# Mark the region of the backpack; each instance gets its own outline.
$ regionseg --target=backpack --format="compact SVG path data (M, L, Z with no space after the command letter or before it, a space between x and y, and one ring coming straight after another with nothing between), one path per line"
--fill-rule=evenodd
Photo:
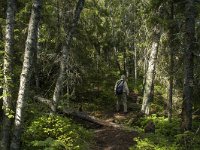
M116 95L119 95L123 93L123 86L124 86L124 81L119 81L119 83L117 84L117 87L116 87ZM123 82L123 83L122 82ZM122 84L121 84L122 83Z

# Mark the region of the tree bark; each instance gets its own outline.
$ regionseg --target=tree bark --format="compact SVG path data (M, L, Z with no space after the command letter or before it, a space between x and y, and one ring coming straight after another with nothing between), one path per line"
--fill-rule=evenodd
M123 69L123 74L127 76L128 78L129 74L129 71L127 67L127 53L125 47L123 50L123 67L124 71Z
M133 59L134 63L133 61L134 65L134 88L136 88L137 82L137 56L136 41L136 35L135 37L136 33L136 3L134 0L133 5L133 22L134 20L133 29L133 45L132 43L133 47L132 45L133 49L132 47L134 54Z
M67 67L66 61L68 54L69 49L71 45L72 38L74 33L80 17L81 12L83 9L84 4L85 0L79 0L77 4L73 19L71 28L70 29L65 41L64 42L63 46L61 59L60 64L60 69L59 76L56 82L56 85L54 90L53 99L53 104L52 111L55 112L56 112L57 107L59 99L60 99L62 88L63 90L64 75L66 72L66 65ZM65 30L66 32L66 29Z
M184 60L184 77L183 94L182 113L182 126L181 126L183 130L191 130L192 128L192 104L194 80L194 76L193 69L194 65L193 54L195 46L195 13L194 0L186 0L185 11L185 39L186 41L185 42L186 46Z
M35 52L33 60L34 62L33 61L34 65L34 75L35 83L36 91L38 94L40 87L39 80L39 76L38 72L39 70L38 66L39 66L38 58L38 54L41 49L40 43L38 42L37 41L37 48ZM41 37L40 28L38 24L38 29L37 33L38 31L37 35L38 37L37 36L38 41L39 41L40 35Z
M78 117L79 118L87 121L101 126L112 127L122 129L126 128L125 127L121 125L115 123L102 120L97 118L93 116L88 115L87 113L74 111L64 110L60 112L66 115L69 115L74 117Z
M114 57L116 66L121 74L121 72L122 72L119 61L118 60L118 51L116 47L114 45Z
M59 75L57 79L54 91L52 104L53 104L51 108L51 109L54 114L56 111L58 102L60 98L62 89L63 89L63 85L66 67L65 64L66 64L65 62L67 58L66 52L67 53L66 45L63 45L62 52L62 54L60 62L60 68Z
M13 47L14 35L14 31L15 11L15 0L7 0L6 22L5 48L4 63L4 67L3 65L4 71L4 77L3 96L3 107L4 115L2 132L2 136L1 149L4 150L8 150L9 148L10 143L11 123L11 117L13 114L11 113L13 108L12 109L13 96L12 87L14 83L13 82Z
M19 90L16 107L16 112L15 116L14 127L13 136L11 144L11 150L19 150L20 148L21 131L22 127L23 115L23 108L25 99L25 95L27 94L28 85L31 75L33 63L33 55L34 55L37 48L37 38L40 15L41 7L42 0L34 0L28 29L28 34L26 42L24 58L23 66L20 78L20 83Z
M170 51L169 60L169 79L168 83L169 81L168 94L168 118L169 122L171 122L172 116L172 112L173 96L173 87L174 71L174 44L175 36L174 38L175 30L174 32L175 27L173 22L174 20L174 6L173 1L170 1L171 9L171 17L170 15L171 22L169 28L169 47Z
M137 51L134 45L134 87L136 88L137 85ZM134 44L135 45L135 44Z
M141 111L147 115L149 114L149 106L151 99L152 101L153 95L154 84L155 72L155 68L157 57L158 49L160 38L160 29L157 24L154 28L153 39L152 45L151 52L148 64L147 74L146 77L146 81L144 89L143 101Z
M148 60L147 56L148 58L147 54L148 52L146 48L144 50L144 55L143 68L143 75L144 73L143 80L143 84L142 88L143 86L142 91L142 92L144 96L144 91L146 83L147 70L148 66Z

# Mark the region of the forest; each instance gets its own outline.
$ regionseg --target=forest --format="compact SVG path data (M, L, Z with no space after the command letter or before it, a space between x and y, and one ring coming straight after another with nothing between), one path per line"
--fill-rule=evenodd
M0 0L0 137L0 150L7 150L200 150L200 145L200 22L200 0ZM120 86L122 91L118 94Z

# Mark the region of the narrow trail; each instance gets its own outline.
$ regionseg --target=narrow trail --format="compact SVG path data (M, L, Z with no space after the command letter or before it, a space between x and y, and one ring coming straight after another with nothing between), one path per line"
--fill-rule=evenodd
M91 150L128 150L130 146L132 146L137 143L133 141L133 138L138 136L139 134L135 131L129 131L117 128L109 127L99 127L94 130L94 138L93 140L94 142L90 147ZM128 116L120 115L112 115L114 116L108 119L108 120L112 122L113 121L116 119L118 119L122 121L126 119L127 119Z
M94 133L92 141L89 145L89 150L129 150L130 147L135 145L136 143L134 140L135 137L139 137L141 135L131 127L137 121L139 117L138 114L140 106L137 106L139 105L135 103L131 104L130 102L129 106L130 108L128 109L129 113L127 114L119 113L115 113L115 110L103 110L86 112L83 114L88 114L88 115L97 119L96 121L92 121L86 117L79 117L82 115L79 115L78 119L76 116L76 119L79 124L81 121L85 128L92 131ZM99 118L101 122L99 125L99 120L98 120Z
M95 138L94 136L95 145L92 146L91 149L96 150L128 150L130 146L133 146L134 144L133 138L138 136L138 133L134 131L126 131L118 129L110 128L101 128L103 129L99 129L95 130Z

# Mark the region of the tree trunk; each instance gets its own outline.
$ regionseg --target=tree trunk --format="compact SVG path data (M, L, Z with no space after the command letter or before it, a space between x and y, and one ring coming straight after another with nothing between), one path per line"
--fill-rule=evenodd
M116 47L114 47L114 57L116 66L121 74L121 72L122 72L119 61L118 60L118 52Z
M16 107L16 112L15 116L14 129L13 136L11 144L11 150L19 150L20 148L20 144L21 132L23 116L22 111L23 113L23 108L25 97L25 96L27 93L28 85L31 75L33 63L33 55L34 55L37 48L37 39L38 27L40 16L41 4L42 0L34 0L31 15L28 30L28 34L26 42L24 58L23 66L20 78L20 83L18 97Z
M133 58L134 60L134 88L136 88L137 84L137 55L136 42L135 44L136 38L135 40L136 35L135 37L136 31L136 21L137 23L136 18L136 3L134 0L133 5L133 19L134 23L133 28L133 49L132 47L134 54Z
M148 58L147 54L148 52L146 48L144 50L144 55L143 68L143 75L144 73L143 80L143 84L142 88L143 86L142 91L142 92L144 96L144 91L146 83L147 70L148 66L148 60L147 56Z
M66 45L63 45L62 52L62 54L60 62L60 66L59 77L57 79L55 87L53 96L53 100L52 104L53 104L51 108L52 112L55 113L56 111L58 102L60 98L62 89L63 89L63 85L66 67L65 65L67 64L65 62L67 58L66 52L67 54L67 50Z
M6 16L7 14L6 21L5 46L4 65L4 78L3 97L3 105L4 115L2 132L2 136L1 149L4 150L8 150L9 148L10 143L11 123L11 117L9 116L14 115L11 113L13 108L12 107L13 96L12 87L14 83L13 82L13 49L14 33L15 5L15 0L7 0L7 9Z
M174 6L173 2L170 2L171 8L171 14L170 18L172 23L170 24L169 31L169 47L170 51L169 62L169 79L168 83L169 81L168 94L168 118L169 122L171 122L172 116L172 104L173 100L172 102L173 94L173 86L174 70L174 39L175 41L174 32L175 34L174 29L175 27L173 23L174 19Z
M185 10L185 19L186 17L185 24L185 44L186 44L184 60L184 76L183 95L182 114L182 126L181 126L183 130L191 130L192 128L192 107L193 89L193 79L193 67L194 65L193 54L195 46L195 12L194 1L192 0L188 0L186 1Z
M137 85L137 51L135 47L134 48L134 85L135 89Z
M71 45L72 38L74 33L80 17L81 12L83 9L84 4L85 0L79 0L77 4L73 19L71 28L70 29L65 41L63 45L64 45L62 50L62 54L60 64L60 70L59 77L58 77L54 91L53 100L53 104L52 111L55 112L56 112L57 107L59 99L60 99L62 88L63 90L63 83L65 79L64 80L64 75L66 72L66 65L67 67L66 61L68 54L69 49ZM66 29L65 30L66 32Z
M33 61L34 65L34 75L35 81L36 91L38 94L40 87L39 81L39 77L38 70L39 72L38 65L39 67L38 57L38 53L41 49L41 46L39 42L38 42L37 43L37 48L34 55L34 61L33 59L34 63ZM37 33L38 38L37 36L38 41L40 40L39 39L41 35L40 31L40 27L38 25L38 35Z
M3 30L2 30L2 25L0 25L0 42L3 42ZM0 109L0 124L2 125L2 121L3 121L3 114L4 114L3 109ZM3 101L2 98L0 98L0 108L2 108L3 105ZM3 88L2 87L0 88L0 94L1 96L3 95ZM1 45L0 48L4 48ZM0 11L0 16L2 16ZM1 133L0 134L1 135ZM0 7L1 8L1 7ZM1 70L2 71L2 70ZM1 72L2 73L2 72Z
M160 37L160 28L157 26L155 26L154 29L153 41L152 45L151 52L149 60L147 73L146 78L146 82L144 90L143 101L141 111L147 115L149 114L149 106L151 99L152 101L153 95L154 82L155 74L155 68L157 57L159 43Z

